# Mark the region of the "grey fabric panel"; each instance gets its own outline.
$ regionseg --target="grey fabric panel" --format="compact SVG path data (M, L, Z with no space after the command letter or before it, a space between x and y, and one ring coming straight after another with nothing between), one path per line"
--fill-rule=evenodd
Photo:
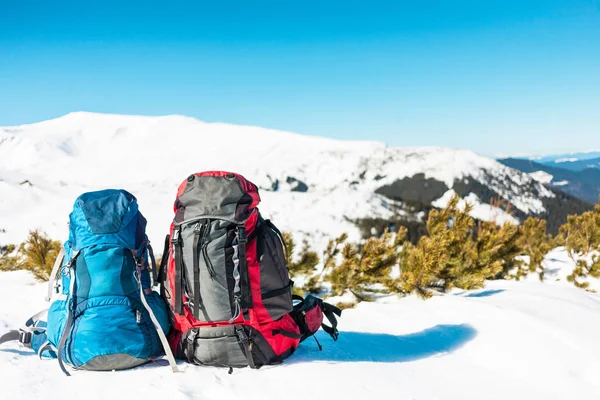
M279 319L293 310L292 296L290 287L290 291L278 296L266 299L263 299L263 303L269 314L274 321Z
M272 291L288 286L290 280L289 276L289 272L285 263L285 258L283 248L279 239L275 233L266 226L262 226L263 234L258 237L258 254L260 265L260 271L261 293L266 294ZM273 320L277 320L293 310L291 287L290 290L278 296L269 298L263 298L263 303L269 314Z
M101 371L120 370L133 368L139 366L148 362L150 360L137 358L127 354L111 354L109 355L98 356L89 360L86 364L82 365L79 369L95 371Z
M177 199L177 209L184 209L184 212L178 212L176 216L176 222L181 222L199 216L209 216L232 219L240 223L244 221L239 219L238 204L245 194L239 182L236 178L203 176L205 177L195 177L192 181L189 180L183 194Z
M202 242L199 249L200 284L201 306L198 320L208 322L229 320L233 315L228 286L225 256L225 247L227 239L227 229L230 224L225 221L217 220L211 222L208 238L207 254L216 276L211 277L205 258L201 253ZM193 299L193 282L190 278L194 276L193 265L193 259L194 227L197 223L192 223L182 226L183 252L184 263L188 279L187 284L189 296Z
M216 327L196 328L188 333L195 335L194 346L194 362L202 365L236 367L244 367L248 366L248 362L237 337L234 326L225 326L221 327Z

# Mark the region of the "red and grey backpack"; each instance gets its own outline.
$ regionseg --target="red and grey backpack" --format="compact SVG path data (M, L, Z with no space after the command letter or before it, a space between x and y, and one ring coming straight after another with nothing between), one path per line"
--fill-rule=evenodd
M249 366L253 368L280 363L294 352L301 341L311 336L321 327L337 340L336 315L340 316L342 311L311 295L293 305L292 286L285 260L285 247L281 233L271 222L262 218L257 208L260 198L257 187L239 174L212 171L191 175L179 187L174 207L175 215L166 243L161 264L162 295L171 309L173 330L170 336L170 343L177 357L194 364L235 368ZM323 316L327 317L332 326L322 324Z

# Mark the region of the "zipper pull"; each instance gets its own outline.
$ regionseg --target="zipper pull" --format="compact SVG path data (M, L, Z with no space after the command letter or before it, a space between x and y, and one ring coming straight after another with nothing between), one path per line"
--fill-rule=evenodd
M136 321L139 325L141 322L141 312L138 310L136 310Z
M235 309L235 313L229 321L228 319L228 323L230 324L233 324L239 317L241 314L241 306L240 301L241 303L241 297L237 296L234 296L234 300L236 308Z
M200 222L197 222L194 227L194 233L197 235L199 235L201 231L201 226Z

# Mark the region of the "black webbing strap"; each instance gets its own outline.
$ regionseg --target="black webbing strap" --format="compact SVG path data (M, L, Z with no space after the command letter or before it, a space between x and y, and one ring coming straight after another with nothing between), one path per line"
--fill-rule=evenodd
M200 277L199 254L199 245L201 233L201 229L199 223L194 230L193 253L193 315L195 319L199 319L200 292Z
M246 251L246 245L248 242L248 238L246 234L246 230L244 225L240 224L237 228L238 254L240 275L241 279L242 304L244 312L253 307L252 295L250 289L250 285Z
M291 279L288 284L285 287L267 292L261 295L262 299L268 299L282 295L290 292L292 288L294 283Z
M180 237L180 231L178 227L173 231L173 235L171 239L174 249L175 273L175 297L174 312L180 315L184 315L182 298L183 296L182 290L183 284L183 258L182 247Z
M298 334L294 332L290 332L285 330L280 329L276 329L272 331L272 335L274 336L277 335L281 335L289 338L296 339L300 339L304 336L302 334Z
M158 268L158 278L161 285L166 281L166 276L168 268L168 261L170 253L170 235L166 235L165 239L164 246L160 264Z
M338 325L337 321L336 316L341 317L342 310L328 303L321 302L321 306L324 316L330 321L331 327L323 323L321 326L323 330L329 334L335 342L338 339L339 333L337 329L337 325Z
M296 294L292 294L292 298L293 300L297 300L301 302L302 303L304 302L304 298L301 296Z
M192 329L186 339L186 349L184 353L187 361L192 364L196 364L194 354L195 343L196 337L197 337L199 332L197 330L193 329Z
M254 362L252 352L252 346L250 343L248 336L246 332L242 326L238 325L235 329L236 333L244 351L246 357L249 365L251 369L258 369Z
M147 246L151 263L152 273L152 286L158 285L157 284L158 274L155 256L154 252L152 247L149 242Z
M286 259L287 259L287 248L283 235L279 229L269 220L265 220L265 224L276 233L279 238L281 242Z

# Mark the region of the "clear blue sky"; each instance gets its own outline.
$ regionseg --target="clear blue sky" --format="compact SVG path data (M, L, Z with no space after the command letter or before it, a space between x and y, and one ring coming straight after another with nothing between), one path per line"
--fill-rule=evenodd
M182 114L205 120L249 124L335 138L380 140L392 145L436 145L471 148L483 154L552 153L600 147L600 0L574 1L481 0L473 1L337 1L286 0L206 1L16 1L0 0L0 125L16 125L56 117L75 110L153 115Z

